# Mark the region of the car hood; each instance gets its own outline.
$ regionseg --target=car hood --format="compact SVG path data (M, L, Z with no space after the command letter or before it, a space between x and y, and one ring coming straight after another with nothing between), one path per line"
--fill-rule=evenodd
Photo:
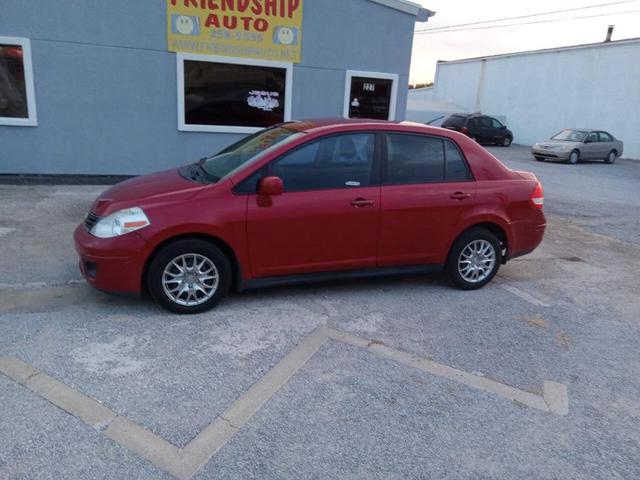
M120 183L102 193L92 206L91 211L97 215L102 216L110 214L118 210L136 206L141 207L152 204L178 201L190 198L208 186L190 181L181 176L176 168L130 179Z
M538 142L534 146L543 147L549 147L553 148L562 147L572 148L581 144L579 142L567 141L559 141L550 140L546 141Z

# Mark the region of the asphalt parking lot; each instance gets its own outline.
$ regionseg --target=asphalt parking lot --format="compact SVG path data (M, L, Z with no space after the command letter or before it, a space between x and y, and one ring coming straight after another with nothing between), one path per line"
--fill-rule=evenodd
M213 311L195 317L172 316L147 300L111 297L92 290L79 279L71 239L72 231L103 186L0 186L0 479L320 478L429 479L640 479L640 300L636 292L640 262L640 162L560 164L534 162L525 147L489 148L511 168L536 172L545 187L548 229L544 244L533 254L508 263L489 287L466 293L448 287L436 276L411 276L275 288L234 295Z

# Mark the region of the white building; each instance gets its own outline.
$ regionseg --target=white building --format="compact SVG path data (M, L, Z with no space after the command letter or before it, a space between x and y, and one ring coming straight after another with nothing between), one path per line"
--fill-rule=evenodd
M428 111L432 117L437 105L448 104L460 105L462 111L483 113L503 117L514 134L516 143L528 145L549 137L563 128L595 128L608 131L625 143L625 157L640 160L640 38L623 40L451 61L438 61L435 84L431 92L417 90L409 92L408 119L425 122L419 112Z

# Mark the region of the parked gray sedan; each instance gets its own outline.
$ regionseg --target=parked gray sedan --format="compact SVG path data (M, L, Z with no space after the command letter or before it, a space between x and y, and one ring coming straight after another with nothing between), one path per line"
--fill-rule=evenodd
M537 143L532 146L532 154L539 162L548 159L555 159L567 161L572 164L576 164L580 160L602 159L607 163L612 163L623 154L623 142L617 139L607 132L599 130L585 129L564 129L547 141Z

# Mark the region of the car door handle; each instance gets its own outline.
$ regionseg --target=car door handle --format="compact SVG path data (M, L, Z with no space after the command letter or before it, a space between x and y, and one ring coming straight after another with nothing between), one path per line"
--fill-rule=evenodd
M357 208L360 208L370 206L372 206L376 203L372 200L368 200L363 198L358 198L352 201L351 200L351 205Z
M469 199L471 196L472 195L467 193L461 192L455 192L449 197L452 199L458 200L462 201L461 200Z

